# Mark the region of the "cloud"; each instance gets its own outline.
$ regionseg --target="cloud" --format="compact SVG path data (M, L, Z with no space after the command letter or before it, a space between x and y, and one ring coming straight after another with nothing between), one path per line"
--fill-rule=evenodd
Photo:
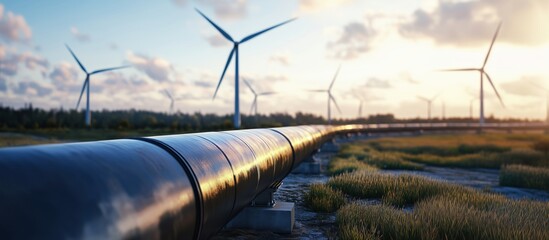
M35 82L31 81L25 81L21 82L13 89L14 93L18 94L19 95L24 95L29 96L27 95L39 96L41 97L49 95L52 93L52 89L47 87L45 87Z
M247 16L248 7L247 0L199 0L198 2L209 7L213 8L216 17L222 19L227 20L231 20L240 19Z
M545 95L546 91L542 89L545 88L543 82L543 78L540 76L523 76L518 80L510 82L502 83L501 86L504 91L510 94L521 96L536 96Z
M32 33L31 28L27 24L25 19L22 15L18 15L8 11L6 15L4 15L4 6L0 3L0 37L10 41L16 42L21 41L28 41L32 38Z
M90 38L89 34L82 33L75 27L71 27L70 32L71 30L71 33L75 39L81 42L87 42L91 40L91 36Z
M7 90L7 81L5 77L1 76L0 77L0 92L6 92Z
M213 47L222 47L229 46L230 44L230 42L222 36L219 34L217 33L206 38L207 42Z
M135 68L144 73L153 80L160 82L170 81L172 79L172 75L176 74L172 64L167 60L157 57L151 57L141 54L136 54L129 52L127 56L127 59Z
M502 33L498 41L527 45L549 43L549 32L540 30L549 28L549 1L543 0L485 0L461 1L439 0L437 6L432 10L417 9L409 19L398 28L402 36L413 38L429 38L440 44L461 45L472 45L487 44L494 33L499 22L503 21Z
M49 68L49 61L41 56L35 55L30 52L25 52L21 54L16 53L8 51L4 46L0 45L0 66L1 70L0 74L8 76L14 76L18 73L20 64L24 64L25 67L30 70L36 70L40 71L43 77L45 77Z
M392 86L388 80L384 80L377 78L373 77L368 79L365 85L368 88L378 88L385 89L392 88Z
M326 9L328 9L347 3L354 1L352 0L299 0L299 10L305 12L311 12L318 11Z
M331 53L330 55L335 58L347 60L353 59L358 57L362 54L368 52L371 48L371 44L373 39L377 34L375 30L369 24L368 26L362 23L358 22L351 22L346 25L343 29L342 33L338 40L332 42L328 42L327 48Z
M269 61L273 62L278 63L284 66L289 66L291 61L290 58L290 56L288 54L278 53L273 55L269 58Z
M49 74L49 78L51 79L53 84L57 90L78 91L83 83L83 79L78 79L78 70L75 66L67 62L63 62L54 67L53 71Z
M206 88L210 88L214 87L213 83L205 81L195 81L194 84L196 86Z

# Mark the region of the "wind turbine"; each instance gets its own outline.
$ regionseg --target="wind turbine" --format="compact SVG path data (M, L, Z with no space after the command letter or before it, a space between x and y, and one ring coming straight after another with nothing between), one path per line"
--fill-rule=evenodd
M478 98L474 97L476 98L473 98L470 100L469 109L470 118L473 119L473 105L474 101Z
M173 96L166 88L164 91L164 92L166 96L170 99L170 113L173 113L173 109L175 101L183 99L181 97L175 98Z
M428 105L428 118L426 119L430 120L431 118L431 110L432 102L440 95L438 94L433 97L429 99L430 98L426 98L421 96L417 96L418 99L425 101Z
M498 92L492 80L488 74L485 70L486 65L491 52L492 48L500 30L502 23L500 22L493 37L493 38L483 64L480 68L473 68L451 69L447 69L442 71L476 71L480 73L480 113L479 120L481 128L484 124L484 90L483 83L484 75L487 78L498 98L503 107L505 107L501 97Z
M230 53L220 79L217 86L214 94L213 99L215 99L217 93L221 83L222 83L225 73L232 59L233 55L235 55L235 98L234 117L233 122L235 129L240 128L241 118L240 120L239 97L239 45L248 41L268 31L278 27L292 21L296 19L296 18L291 19L278 24L258 32L252 34L245 37L239 41L235 41L231 36L220 27L211 20L204 14L196 8L194 9L202 16L228 40L233 43L233 47Z
M80 103L85 89L86 91L86 110L85 123L87 127L91 127L91 123L90 100L90 76L96 74L100 73L129 67L130 66L123 66L111 68L107 68L93 71L92 72L88 72L81 62L79 60L71 49L66 43L65 45L66 47L70 53L76 61L82 70L86 75L86 76L79 98L76 107L77 110L78 108Z
M546 123L549 123L549 89L546 88L537 84L533 83L531 83L532 85L537 87L546 92Z
M441 118L442 120L446 119L446 108L445 101L442 101L441 108L441 115L442 113Z
M334 84L340 70L341 66L339 66L329 87L327 90L321 90L323 89L317 90L308 90L311 92L323 92L327 93L328 97L327 112L328 124L331 124L331 103L333 102L337 109L340 114L341 114L341 111L334 97L331 92L331 90Z
M257 100L259 96L263 96L276 94L276 92L264 92L258 93L255 91L247 80L243 78L243 79L245 83L252 92L254 95L254 99L251 106L250 111L251 114L253 110L255 115L257 116Z
M361 98L357 99L359 100L358 117L359 118L363 117L362 116L362 112L363 104L364 100Z

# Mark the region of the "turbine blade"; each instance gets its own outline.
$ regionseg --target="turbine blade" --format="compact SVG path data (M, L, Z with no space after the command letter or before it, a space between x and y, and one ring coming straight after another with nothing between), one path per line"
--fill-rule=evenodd
M277 92L264 92L262 93L257 94L263 96L277 94Z
M251 105L250 110L250 116L253 112L253 110L256 104L257 100L257 96L255 97L254 98L254 99Z
M120 66L118 67L108 68L104 69L96 70L90 73L90 75L91 75L103 72L111 71L119 69L127 68L131 66Z
M298 18L293 18L289 20L288 20L273 26L264 30L257 32L246 37L241 40L240 43L243 43L252 39L268 31L273 29L290 22L295 20Z
M89 81L89 76L87 76L84 82L79 98L77 103L76 108L78 110L79 105L81 101L84 91Z
M70 47L66 44L65 45L66 47L69 51L80 67L85 73L88 73L84 66L82 64L76 56Z
M307 90L305 91L312 92L327 92L327 90Z
M492 79L490 77L485 71L484 74L488 79L488 80L497 96L502 106L505 108L505 105L503 101L494 84L493 83Z
M441 94L442 93L439 93L437 94L430 99L428 100L433 101L438 98Z
M170 92L166 89L164 89L164 93L171 99L173 99L173 98Z
M257 94L246 79L244 78L242 78L244 82L252 92L254 95L258 95Z
M215 91L214 94L213 99L215 99L220 86L222 82L227 69L232 59L233 55L235 51L235 48L233 48L229 56L223 71L217 86Z
M486 66L488 59L491 53L492 48L495 42L501 27L502 23L503 22L500 22L493 37L492 41L486 56L484 62L482 66L482 70Z
M437 71L441 71L448 72L457 71L479 71L479 69L473 68L460 68L458 69L442 69Z
M329 96L332 101L336 107L338 111L340 114L342 113L335 99L331 93L330 92Z
M201 15L213 26L228 40L232 42L234 42L233 38L226 32L220 27L211 20L204 14L199 10L196 8L194 9Z
M339 66L330 85L328 89L329 90L331 90L334 84L340 70L341 66L340 64Z

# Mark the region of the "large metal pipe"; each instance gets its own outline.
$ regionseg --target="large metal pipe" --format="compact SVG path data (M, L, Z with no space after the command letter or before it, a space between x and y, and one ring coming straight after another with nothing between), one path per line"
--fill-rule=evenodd
M228 221L263 191L280 181L305 159L317 151L322 144L338 134L362 132L380 132L430 130L469 130L478 128L476 124L445 123L441 124L402 124L329 126L319 125L162 136L134 139L22 147L0 149L0 232L4 239L204 239L219 231ZM535 124L486 124L486 128L547 129L547 125Z

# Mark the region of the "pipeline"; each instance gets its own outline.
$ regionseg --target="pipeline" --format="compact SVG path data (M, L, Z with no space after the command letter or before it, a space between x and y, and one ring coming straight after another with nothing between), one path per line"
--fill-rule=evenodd
M332 126L318 125L201 133L89 142L6 148L0 149L0 229L3 239L206 239L217 232L242 209L250 204L258 194L281 181L306 158L318 150L322 144L338 134L387 131L413 131L433 129L471 130L480 127L474 124L454 124L446 123L442 125L424 124L353 125ZM486 125L491 128L548 129L545 124Z

